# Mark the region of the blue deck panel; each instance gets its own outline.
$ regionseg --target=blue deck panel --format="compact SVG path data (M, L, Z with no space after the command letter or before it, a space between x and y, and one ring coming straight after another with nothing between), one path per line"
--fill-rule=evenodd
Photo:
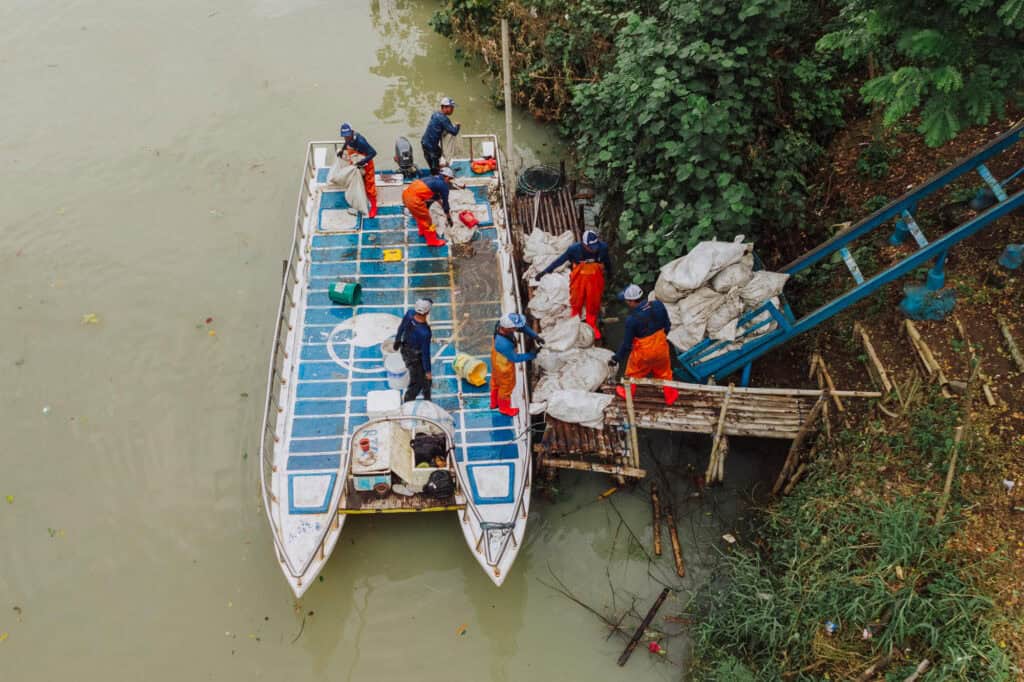
M309 470L336 470L340 464L340 453L332 455L293 455L288 457L286 468L290 471Z
M292 413L296 416L331 415L343 414L348 410L348 400L297 400Z
M314 453L328 453L339 452L342 446L343 439L339 437L336 438L298 439L294 438L289 441L289 447L288 452L291 454Z
M341 234L314 235L312 239L312 248L315 250L322 248L335 248L352 247L359 244L359 233L347 233Z
M298 471L336 469L345 435L367 421L366 396L370 391L388 389L379 346L352 347L347 332L331 333L336 326L361 313L387 313L399 318L419 297L429 297L435 302L430 318L434 328L432 372L434 401L454 416L458 459L485 462L517 459L519 455L512 419L489 408L489 385L474 387L456 378L451 364L458 350L452 340L453 300L450 249L427 247L410 217L402 215L401 206L382 206L376 219L362 218L357 231L313 236L295 391L295 401L288 440L288 469ZM340 279L361 282L363 290L360 306L335 305L328 297L328 287ZM459 317L469 313L476 319L495 319L501 314L498 302L457 302ZM342 191L327 191L322 194L320 211L347 207ZM496 250L497 230L484 224L475 230L477 249L490 239ZM401 260L384 262L384 249L399 248ZM471 188L479 203L487 205L487 187ZM331 349L343 364L333 361Z
M518 447L514 442L501 445L469 445L465 449L468 453L468 461L489 461L510 460L518 458Z

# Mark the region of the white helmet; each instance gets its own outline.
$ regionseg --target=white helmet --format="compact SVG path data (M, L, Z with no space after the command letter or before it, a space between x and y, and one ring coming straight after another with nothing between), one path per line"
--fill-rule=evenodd
M441 98L440 103L441 107L449 106L455 108L455 101L451 98L446 96Z
M414 313L428 315L432 308L432 300L428 298L419 298L414 304Z
M446 166L446 167L440 169L439 174L442 176L453 179L455 178L455 173L451 168Z
M620 300L631 301L639 301L643 296L643 291L641 287L635 284L630 284L624 289L620 295Z

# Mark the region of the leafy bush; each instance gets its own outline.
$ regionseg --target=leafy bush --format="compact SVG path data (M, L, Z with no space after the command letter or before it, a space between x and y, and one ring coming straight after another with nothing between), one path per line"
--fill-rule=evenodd
M962 128L1004 117L1007 100L1020 100L1024 78L1024 58L1021 51L1020 32L1024 25L1024 0L845 0L831 31L818 42L820 50L837 53L852 66L867 63L871 78L860 89L864 102L884 106L883 122L890 126L914 113L920 116L918 129L929 146L937 146L955 137Z
M764 0L688 0L663 3L651 17L630 13L615 42L615 61L598 81L576 86L573 113L563 127L576 144L581 169L610 199L615 211L604 220L616 226L616 240L629 247L624 270L637 282L651 283L659 266L704 239L787 229L800 223L806 189L805 168L823 151L820 145L841 121L840 96L830 85L834 70L805 56L794 38L819 21L816 6L796 0L781 3Z

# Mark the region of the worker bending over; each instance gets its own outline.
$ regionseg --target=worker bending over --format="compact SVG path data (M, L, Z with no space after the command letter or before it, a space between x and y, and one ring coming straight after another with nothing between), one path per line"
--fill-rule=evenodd
M670 330L670 323L665 305L657 300L643 301L643 291L637 284L630 284L619 296L620 300L624 300L631 311L626 321L624 338L619 350L607 363L613 368L629 357L624 374L631 378L645 378L652 375L658 379L669 380L673 379L670 351L667 334ZM673 387L663 386L665 405L673 405L680 393ZM625 389L619 385L615 390L619 397L625 398ZM635 395L636 386L632 385L632 391Z
M601 340L601 335L598 326L598 317L607 279L612 276L612 267L607 244L601 241L597 233L586 229L581 242L572 245L560 256L538 275L538 279L552 272L568 261L572 264L570 276L570 303L572 316L578 317L585 308L585 321L593 329L595 340Z
M358 133L347 123L343 123L340 128L340 136L346 141L337 155L352 162L353 155L357 154L363 157L354 164L363 170L364 185L370 208L368 218L374 218L377 214L377 194L375 182L375 168L373 160L377 153L375 149L369 144L365 137Z
M413 401L422 391L424 399L429 401L431 397L432 374L431 367L431 349L432 331L426 319L432 308L432 299L422 298L416 301L413 308L406 312L397 331L393 347L396 351L400 350L402 358L409 372L410 380L403 402Z
M415 180L404 190L402 195L403 203L415 219L420 236L425 237L427 245L431 247L438 247L443 246L447 243L437 237L437 231L429 209L431 203L439 200L447 218L448 226L452 225L449 201L450 184L455 175L450 168L445 168L437 175Z
M516 416L520 409L511 407L511 396L516 384L516 376L514 364L533 360L536 356L536 352L516 353L514 333L518 331L534 339L539 348L544 345L544 340L526 325L526 317L517 313L511 313L503 316L496 325L491 354L491 394L490 409L497 409L502 414L509 416Z
M461 126L458 122L453 124L449 117L454 112L455 102L449 97L443 97L440 101L440 110L433 112L421 140L421 144L424 156L432 175L437 175L439 171L440 160L442 156L442 138L445 133L454 136L458 135Z

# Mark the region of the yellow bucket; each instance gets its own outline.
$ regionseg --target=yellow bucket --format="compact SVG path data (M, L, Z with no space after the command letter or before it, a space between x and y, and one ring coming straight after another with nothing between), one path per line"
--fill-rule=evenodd
M482 386L487 380L487 365L482 361L470 355L458 352L452 364L453 370L458 378L463 379L473 386Z

